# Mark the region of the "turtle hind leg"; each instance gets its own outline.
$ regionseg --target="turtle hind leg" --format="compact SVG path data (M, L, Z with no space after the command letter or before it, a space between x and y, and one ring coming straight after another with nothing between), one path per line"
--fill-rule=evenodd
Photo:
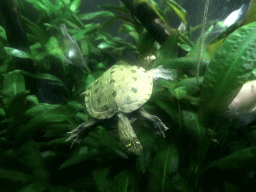
M168 128L161 120L161 119L154 115L152 115L148 113L142 108L140 108L139 111L140 115L144 117L146 119L152 123L153 123L155 130L154 129L155 134L159 135L163 135L161 136L165 137L165 132Z
M132 154L139 155L143 148L138 138L131 125L129 118L120 112L120 113L117 114L118 118L118 131L121 143L126 149L129 154Z
M95 121L91 121L84 123L80 124L78 127L70 132L67 133L71 135L69 137L66 141L72 140L73 138L73 141L70 148L72 148L73 144L76 142L80 143L82 138L85 136L90 132L91 132L94 127L97 123L97 121L93 120Z

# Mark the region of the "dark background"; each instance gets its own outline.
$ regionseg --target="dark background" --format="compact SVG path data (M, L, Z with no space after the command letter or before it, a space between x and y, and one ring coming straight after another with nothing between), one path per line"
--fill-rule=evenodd
M225 19L231 12L238 9L244 4L246 5L246 9L248 9L250 1L251 0L210 0L210 3L208 13L208 20L217 20L215 19L221 20ZM189 21L192 27L202 22L205 4L205 0L176 0L176 2L180 4L187 12L188 13ZM80 11L83 13L97 11L99 10L98 6L101 5L106 4L110 4L119 5L119 0L83 0L81 3ZM180 21L176 16L176 15L170 13L169 18L170 22L172 23L174 27L178 27L180 23ZM118 36L118 23L107 30L107 32L108 32L114 36ZM102 23L105 19L106 18L101 18L94 21L96 23ZM161 2L164 0L155 0L155 2ZM162 5L165 6L167 5Z
M210 4L208 14L208 20L222 20L226 18L229 14L235 10L239 9L244 3L247 10L250 2L250 0L210 0ZM190 23L192 27L197 25L202 22L204 9L205 5L205 0L176 0L176 2L180 4L187 11ZM98 7L99 5L108 4L119 5L120 0L81 0L80 13L86 13L98 11L103 9ZM26 13L22 13L32 21L36 22L38 18L35 10L29 3L26 7ZM107 29L106 33L107 32L114 36L118 36L118 28L121 23L116 23ZM180 21L175 14L170 13L168 16L170 21L174 27L178 28ZM102 23L108 19L106 18L99 18L92 21L98 23ZM0 11L0 25L4 27L2 16ZM155 2L159 2L161 7L161 2L164 0L155 0ZM26 1L24 0L17 0L20 1ZM53 2L56 0L50 0Z

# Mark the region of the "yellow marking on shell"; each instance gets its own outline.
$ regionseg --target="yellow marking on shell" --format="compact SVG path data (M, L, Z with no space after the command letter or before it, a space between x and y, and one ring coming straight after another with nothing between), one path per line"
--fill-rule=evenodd
M112 71L112 67L111 67L97 79L95 81L89 91L88 99L89 98L87 105L87 109L90 115L95 118L99 119L103 119L110 118L116 113L117 109L114 99L112 95L113 91L111 91L111 87L110 82L111 78L110 77L110 72Z
M116 100L119 111L126 112L124 113L129 113L139 108L150 98L152 91L153 84L153 80L151 76L148 78L149 76L146 71L142 67L132 66L123 66L123 71L117 71L120 70L116 68L118 76L112 75L112 79L114 79L116 83L114 85L114 89L117 93L116 96ZM121 74L126 74L124 75L119 75Z

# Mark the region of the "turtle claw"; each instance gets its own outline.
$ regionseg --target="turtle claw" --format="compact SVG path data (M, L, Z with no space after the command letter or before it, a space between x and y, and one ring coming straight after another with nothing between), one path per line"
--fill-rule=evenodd
M141 115L145 118L153 123L155 129L154 131L156 135L160 135L164 137L165 137L165 131L169 129L161 120L161 119L154 115L152 115L148 113L142 108L139 110Z
M66 133L70 134L69 138L66 141L66 142L70 140L74 140L73 141L70 148L72 148L75 142L76 144L76 142L80 143L82 138L88 134L94 127L94 126L96 123L96 121L92 121L84 123L83 123L80 125L75 129L69 132Z
M156 130L155 129L155 134L158 135L160 135L164 137L165 139L165 131L169 129L157 116L152 115L152 117L151 115L152 121Z
M72 131L66 133L70 134L69 138L66 140L66 142L70 140L73 140L72 145L71 143L70 149L72 149L72 148L74 144L74 143L78 142L79 144L81 142L81 138L79 139L78 140L79 136L78 132L80 132L78 130L80 126L77 127L77 128Z

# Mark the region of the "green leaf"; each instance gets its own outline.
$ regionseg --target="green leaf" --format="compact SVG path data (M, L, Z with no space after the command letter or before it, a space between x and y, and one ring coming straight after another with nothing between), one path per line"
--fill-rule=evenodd
M70 117L73 115L74 115L80 110L84 107L84 106L79 103L75 101L71 101L69 102L65 105L59 105L59 107L54 108L49 112L47 113L58 114L62 114L67 116Z
M12 151L13 146L13 142L9 140L4 137L1 136L0 139L0 148L1 156L0 161L3 162L2 159L4 159L5 156L7 156L6 159L10 159L9 158L10 154L9 156L8 152L3 155L4 151L8 151L10 148Z
M159 18L165 23L168 23L169 27L170 25L171 27L170 23L167 22L169 21L166 18L165 14L164 13L159 7L157 4L149 0L139 0L134 2L134 6L138 6L142 5L149 8L150 7Z
M178 119L177 102L172 98L170 98L169 94L163 91L158 91L153 94L150 100L154 102L157 106L167 112L173 119L178 120L179 118Z
M41 128L41 129L49 125L51 125L55 123L60 123L65 121L70 117L62 114L54 114L49 113L51 114L44 114L37 116L24 125L23 125L19 127L15 136L17 145L21 145L29 139L30 139L33 134Z
M150 35L152 34L148 33L145 29L142 34L140 34L138 45L138 49L140 53L140 54L144 54L148 52L151 49L155 42L155 39Z
M136 41L134 42L138 42L139 37L139 33L137 33L133 25L124 23L122 24L121 25L119 29L119 32L122 33L128 32L131 37Z
M240 183L233 184L235 183L225 182L225 191L239 192L243 191L243 187L245 186L238 184Z
M4 117L6 114L5 110L2 108L0 108L0 117Z
M6 136L8 138L13 138L13 140L17 133L17 129L22 130L25 126L26 123L28 123L28 121L37 117L38 118L44 114L53 114L53 109L59 108L60 105L41 104L33 107L32 107L24 112L24 113L19 115L13 118L11 124L7 131ZM43 126L43 123L42 125L38 124L37 127L32 128L32 130L31 135L29 131L28 129L28 134L27 136L29 137L41 126ZM26 135L24 136L26 137ZM21 137L20 139L22 139ZM25 141L24 139L23 141Z
M22 18L25 24L34 35L34 36L38 37L37 38L40 42L43 47L47 42L48 42L49 38L45 32L39 27L28 19L23 16L22 17Z
M190 70L190 69L194 70L196 69L196 65L198 61L197 59L190 57L185 57L173 58L169 59L168 57L164 59L158 58L154 61L158 64L156 65L162 65L165 67L163 68L171 69L175 69Z
M177 41L172 40L173 37L168 38L171 40L173 47L171 48L169 44L166 48L164 47L163 51L169 53L170 56L168 57L163 57L161 52L162 52L161 48L158 52L161 57L156 59L157 65L162 65L167 68L172 69L182 69L186 71L191 69L194 70L197 68L198 60L198 54L200 50L202 55L201 62L201 67L205 67L209 64L210 60L210 58L205 45L202 45L201 47L201 41L198 40L191 50L189 55L188 56L176 58L175 56L177 55ZM168 51L168 47L172 50L173 50L171 55Z
M10 104L8 108L8 113L13 117L15 117L26 111L27 107L26 99L28 94L28 91L24 92L21 92L15 95L16 96L12 99Z
M91 132L89 136L85 138L85 142L84 140L85 145L92 147L100 151L102 155L107 156L110 158L116 157L121 158L127 159L128 158L126 154L123 151L123 149L120 144L114 136L109 133L106 129L101 126L98 126L97 128L98 130L94 132L94 131Z
M69 13L75 25L76 25L81 29L85 29L84 25L74 12L64 3L63 4L66 10L64 10L64 11Z
M34 141L30 140L22 147L26 154L25 157L26 165L32 169L34 176L35 176L41 180L43 181L47 181L50 179L50 175L48 171L43 162L42 156L38 148L38 146Z
M100 158L100 153L98 151L94 150L88 151L88 147L80 147L80 151L81 151L80 153L75 155L74 157L67 159L64 163L60 165L59 170L61 170L65 168L70 166L75 165L84 161L98 158L99 156Z
M126 14L130 12L129 11L127 8L115 5L107 4L103 5L101 5L98 7L104 8L104 9L112 11L118 13L122 14Z
M213 161L209 167L209 168L213 167L217 167L222 170L242 169L248 170L252 170L256 169L256 163L255 165L256 159L256 149L255 147L251 147L249 148L248 148L236 151L233 153L227 156L215 161Z
M111 12L107 11L96 11L98 12L93 12L82 14L78 17L82 20L89 20L96 19L96 18L101 16L104 17L112 17L116 16Z
M129 170L123 170L116 175L114 179L115 184L114 185L116 190L114 191L122 192L126 192L130 191L135 192L139 192L139 183L138 179L137 179L135 174Z
M73 35L73 38L79 41L80 40L84 39L84 37L93 33L100 29L100 24L92 24L94 25L87 26L86 29L83 29Z
M69 112L71 114L75 114L83 108L85 107L80 103L76 101L70 101L66 104L67 112Z
M98 48L103 49L107 49L112 48L113 50L116 46L116 45L110 42L103 42L99 44L98 47Z
M61 185L56 186L52 185L50 188L49 192L74 192L76 191L72 190L68 187L64 186L59 186Z
M38 116L39 116L44 113L49 113L50 111L55 109L61 106L62 105L54 105L48 104L44 103L46 104L40 104L29 109L25 112L24 117L26 116L27 117L32 118Z
M250 4L249 9L250 10L248 10L243 22L244 26L246 24L248 24L255 21L256 19L255 10L256 12L256 2L254 1L253 0Z
M180 87L175 89L174 88L175 94L174 96L178 99L186 98L187 94L186 93L186 88L184 87Z
M112 25L119 20L117 17L114 17L110 19L105 22L101 25L101 29L103 30Z
M148 170L149 170L149 180L148 187L149 191L174 191L170 189L176 188L179 183L179 181L174 179L173 177L178 170L179 158L178 150L175 146L171 145L167 146L165 146L165 149L161 150L156 156L153 160Z
M78 9L80 5L81 1L82 0L73 0L71 4L70 5L70 10L73 10L71 11L76 12Z
M73 180L68 183L68 186L73 189L75 190L70 190L67 192L74 192L85 191L83 192L90 191L98 191L97 188L96 183L95 185L95 180L91 177L80 177L74 181ZM72 177L77 174L73 174L75 175L71 175L71 177Z
M28 95L26 99L26 101L33 105L34 106L38 105L39 103L38 98L36 96L32 95Z
M67 138L67 136L64 137L56 139L52 139L51 141L47 142L47 146L58 146L56 147L62 146L66 144L67 145L65 142L66 142Z
M26 0L29 2L36 8L41 11L42 11L48 15L49 17L51 14L51 12L55 12L50 9L54 6L49 2L49 0L40 1L30 0Z
M53 124L46 126L44 130L44 137L50 138L65 139L62 142L62 144L68 145L70 144L66 143L65 142L68 136L67 132L68 132L78 125L74 123L67 124L69 123L62 122L64 123ZM47 143L48 145L49 143L50 142L54 140L52 140ZM53 146L52 144L51 146Z
M137 158L136 165L136 167L138 171L141 175L144 175L148 169L148 167L152 159L152 158L155 154L154 147L155 149L154 138L155 140L154 136L150 135L146 135L144 132L143 134L139 135L140 136L139 138L143 146L143 149L140 154Z
M8 106L15 95L19 93L24 92L26 91L25 84L25 80L23 76L19 71L15 70L15 71L10 72L6 75L4 76L3 89L2 87L3 98L3 102L5 106Z
M45 45L46 49L48 52L49 53L54 56L56 56L62 60L62 61L65 60L66 57L65 56L63 52L62 51L61 47L58 42L58 41L55 37L51 37L47 43Z
M172 0L168 0L166 1L167 3L174 11L183 22L183 23L187 25L188 23L187 14L186 10L185 10L174 1Z
M10 55L11 56L12 56L25 59L29 59L36 60L36 58L32 55L26 52L18 50L18 49L13 48L9 47L5 47L4 50L5 48L6 53Z
M207 121L209 116L211 116L211 119L215 119L212 115L217 115L224 112L241 88L244 83L248 80L251 75L253 70L256 66L255 64L256 56L256 36L255 32L256 28L256 22L247 25L242 27L237 30L231 34L217 51L210 63L206 72L202 86L201 97L200 115Z
M190 133L192 135L199 141L203 139L205 135L205 127L202 126L198 118L198 115L196 113L188 111L182 111L182 116L183 122L185 126L187 129L186 131Z
M183 133L181 134L190 134L188 135L189 139L185 142L188 143L188 147L186 149L190 151L193 156L194 157L190 158L192 163L192 159L195 159L200 158L204 151L208 149L206 144L205 142L206 128L203 126L202 125L200 121L199 122L198 114L194 113L194 112L182 110L181 112L183 129Z
M46 151L41 152L41 156L43 160L44 161L48 162L58 157L56 152L54 152L50 150Z
M173 36L171 36L171 37L167 39L167 41L162 44L160 49L156 52L157 59L155 60L155 64L156 66L163 65L163 61L167 60L168 59L172 59L177 58L178 52L178 47L177 45L178 41L177 37Z
M0 27L0 37L1 37L5 40L7 40L5 29L1 26Z
M88 115L84 113L78 113L74 116L78 119L82 121L80 122L85 122L89 121L89 115Z
M9 61L5 59L5 61L1 62L0 68L0 72L1 74L5 73L5 75L8 71L9 67ZM4 53L4 47L1 51Z
M207 51L206 44L202 44L202 42L200 38L199 38L196 43L191 50L188 56L188 58L192 58L190 59L196 61L195 64L195 68L198 63L199 59L198 55L200 51L201 53L201 65L205 65L204 66L208 65L210 61L210 57Z
M105 167L107 168L101 168L95 169L92 171L92 175L94 178L97 185L98 189L99 192L112 192L113 190L114 185L113 184L113 180L112 182L110 175L111 177L111 171L109 167Z
M199 77L199 82L197 82L197 78L195 77L191 77L193 78L187 78L180 81L175 85L175 88L181 87L185 87L185 88L187 95L191 95L189 96L196 94L194 93L198 93L200 89L199 90L199 85L202 84L203 80L203 77Z
M14 182L28 183L34 180L34 176L30 175L27 174L19 171L8 169L6 169L0 168L0 178L5 179L7 179Z
M40 182L36 182L31 184L30 184L23 188L18 191L21 192L43 192L47 190L48 188L47 184L45 183Z
M57 85L60 86L65 89L66 92L68 92L68 91L65 84L64 85L63 81L51 74L43 73L36 73L38 74L31 73L21 70L14 70L21 73L26 76L27 76L40 80L47 80L51 82L51 84Z

